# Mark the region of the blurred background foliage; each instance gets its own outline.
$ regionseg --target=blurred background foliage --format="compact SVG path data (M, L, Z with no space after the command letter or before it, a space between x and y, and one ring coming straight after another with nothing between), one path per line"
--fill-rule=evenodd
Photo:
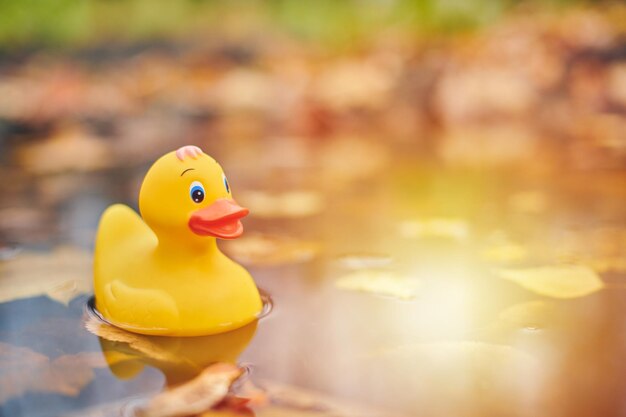
M174 38L198 31L215 30L230 32L234 35L243 32L266 31L270 28L291 33L302 38L339 46L356 41L383 29L392 29L419 33L456 31L474 28L494 21L506 11L519 6L521 2L513 0L320 0L313 2L294 0L237 0L222 2L203 0L159 1L145 0L0 0L0 48L11 49L32 45L74 47L103 41L130 42L158 38ZM533 4L544 8L556 8L584 3L599 3L579 0L544 0ZM532 3L524 2L524 7L534 7Z

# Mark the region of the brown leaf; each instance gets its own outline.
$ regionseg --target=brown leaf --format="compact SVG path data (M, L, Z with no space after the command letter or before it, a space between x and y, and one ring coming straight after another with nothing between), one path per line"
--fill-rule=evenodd
M290 238L258 234L250 234L239 239L225 242L224 249L237 260L243 263L259 265L277 265L291 263L305 262L314 258L319 253L319 245L314 242L298 240Z
M530 213L534 214L544 212L547 206L547 197L543 192L532 190L522 191L510 196L508 202L511 208L519 212Z
M536 134L527 126L501 122L482 127L474 127L454 128L446 131L438 141L438 153L449 165L474 167L481 166L503 166L524 163L532 158L538 159Z
M544 327L549 318L554 315L555 308L553 304L540 300L536 300L534 301L524 302L511 306L500 312L498 318L502 323L516 327L531 328L540 328Z
M255 407L260 407L267 406L269 402L268 394L265 390L260 388L253 384L250 380L247 380L238 388L237 393L238 398L245 399L246 406Z
M437 217L435 218L414 219L401 222L399 226L399 232L403 237L416 239L427 238L444 238L452 240L461 241L466 240L469 236L469 226L466 221L456 218L451 218Z
M320 212L324 206L324 202L322 197L318 192L303 190L296 190L294 191L279 193L268 193L260 191L255 191L241 192L238 199L246 206L250 208L252 215L264 218L296 218L312 216Z
M373 62L351 61L346 60L329 66L318 78L312 92L319 101L337 110L347 110L351 108L380 108L386 104L393 81L393 73L388 69L378 65Z
M496 263L511 263L520 261L526 258L528 253L527 249L524 246L510 242L500 242L502 243L495 244L485 248L481 253L482 258L488 261Z
M232 383L241 376L243 370L231 364L218 363L207 368L200 375L188 382L159 394L150 400L148 404L139 408L136 413L140 417L180 417L198 414L210 409L224 399L228 392Z
M556 298L575 298L587 295L602 289L604 286L603 282L593 270L585 266L567 265L560 265L558 266L548 266L531 268L515 269L501 269L495 272L501 278L512 281L525 288L538 294Z
M78 295L89 292L91 288L91 257L88 252L70 247L60 247L50 252L43 253L31 252L23 252L14 258L6 262L0 263L0 302L5 302L17 299L26 298L42 295L46 295L55 300L65 304Z
M142 353L151 358L164 362L172 364L180 364L185 363L184 358L180 358L172 352L152 342L150 338L146 336L129 332L108 324L90 315L84 323L86 329L90 332L102 338L112 342L126 343L132 348Z
M391 152L384 142L362 137L346 136L338 136L322 145L319 161L321 170L317 177L331 190L342 189L351 182L370 178L384 171L391 162Z
M75 355L65 355L52 360L47 357L28 348L14 346L0 342L0 403L28 392L54 393L69 396L75 396L94 378L93 367L104 367L104 362L101 353L82 353Z
M411 299L415 297L420 284L419 281L411 277L398 274L391 271L371 269L373 270L361 270L352 272L339 278L335 283L336 287L345 290L360 291L389 296L401 299Z
M110 150L106 143L92 136L80 128L70 126L60 131L56 134L42 142L27 145L21 149L17 156L22 167L28 171L38 174L46 174L67 171L90 171L110 166L111 162Z

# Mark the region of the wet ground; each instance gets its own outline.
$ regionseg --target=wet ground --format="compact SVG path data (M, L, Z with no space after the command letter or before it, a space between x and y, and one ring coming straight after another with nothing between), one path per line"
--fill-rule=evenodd
M550 26L519 19L494 31L508 33L508 41L489 33L443 47L407 49L393 42L392 56L376 50L348 59L303 57L288 46L279 66L268 64L284 50L228 51L177 45L174 65L170 48L133 50L98 69L84 56L59 59L38 54L17 65L5 65L3 91L18 101L3 105L0 228L0 414L8 416L132 416L134 405L165 389L188 381L213 362L234 362L246 367L245 379L267 393L269 403L237 411L260 416L424 415L431 416L626 416L626 321L626 160L624 134L623 68L618 30L607 24L592 26L599 17L592 13L585 21L600 42L569 38ZM119 201L134 207L142 176L153 159L184 144L197 144L222 163L238 202L251 208L244 237L221 245L225 252L248 268L257 283L272 299L274 309L258 322L226 335L181 339L137 336L104 326L89 311L92 242L99 216L106 206ZM489 77L454 68L464 62L490 63L499 41L522 47L535 38L553 41L564 65L541 60L551 51L538 52L540 62L555 64L563 78L552 78L539 69L535 79L498 63ZM512 87L505 101L475 89L473 76L495 88ZM346 72L364 80L365 90L354 86ZM573 43L560 50L555 39L568 39ZM39 73L41 62L50 62L47 72ZM314 88L299 82L312 76ZM206 415L238 415L233 410Z

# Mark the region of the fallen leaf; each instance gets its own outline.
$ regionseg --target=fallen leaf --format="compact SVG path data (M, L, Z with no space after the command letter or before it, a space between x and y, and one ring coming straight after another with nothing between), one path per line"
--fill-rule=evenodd
M538 294L556 298L575 298L585 296L604 288L603 282L593 270L585 266L569 265L560 265L518 269L500 269L496 271L497 276L514 282L526 289L534 292Z
M73 247L59 247L50 252L22 252L10 260L0 263L0 302L3 302L42 295L46 295L55 300L67 305L68 302L77 296L91 291L92 264L91 255L87 252Z
M13 244L9 244L0 242L0 261L5 261L9 260L13 258L18 254L20 253L21 249L19 246Z
M235 411L231 410L225 410L219 409L221 410L213 410L202 413L197 417L255 417L258 415L252 411L238 410ZM293 416L296 417L298 416Z
M85 328L90 332L102 338L112 342L126 343L132 348L151 358L164 362L172 364L182 364L186 363L185 359L178 356L172 351L160 346L156 343L153 343L149 337L143 335L132 333L108 324L93 316L89 315L85 320Z
M230 364L218 363L207 368L197 377L177 387L165 391L155 396L145 405L138 407L135 414L140 417L181 417L198 414L210 409L226 397L232 383L242 375L242 369Z
M387 255L368 254L362 253L364 254L351 254L342 256L338 260L341 264L351 269L379 268L386 267L392 264L393 261L391 257Z
M339 190L353 182L370 178L386 169L392 160L389 145L381 141L360 136L338 136L321 145L321 152L319 158L321 172L317 176L330 190Z
M225 242L223 247L225 251L238 261L246 264L265 265L277 265L291 263L305 262L314 258L319 252L319 245L314 242L309 241L297 240L292 238L257 234L250 234L239 239Z
M507 122L498 122L487 126L467 127L455 127L444 132L441 138L437 139L438 147L438 153L445 162L454 166L466 166L470 167L485 166L490 166L494 167L521 164L537 156L537 143L536 134L531 128L524 124Z
M612 100L618 103L622 106L626 106L626 63L618 63L609 67L609 87L608 92Z
M459 241L466 240L469 236L469 226L464 220L455 218L428 218L424 219L408 220L400 223L399 228L400 234L406 238L444 238Z
M27 202L7 207L0 209L0 230L17 240L27 244L49 240L51 235L56 231L52 213L46 210L42 210L41 206L36 207ZM10 259L14 258L13 255Z
M83 353L75 355L65 355L51 360L46 356L24 347L18 347L0 342L0 403L29 392L52 393L75 397L94 377L93 367L103 367L104 363L101 352Z
M276 97L276 83L274 79L263 72L250 70L233 70L229 72L221 79L216 82L213 88L214 100L215 104L227 111L242 110L258 110L262 111L267 109L274 105L273 101Z
M605 272L621 272L626 271L626 257L617 255L615 256L607 256L584 260L580 260L592 268L596 271L600 273Z
M63 129L44 141L26 145L19 150L17 158L21 166L28 171L37 174L46 174L67 171L90 171L100 169L111 165L111 154L109 146L104 142L94 137L78 126L70 126Z
M339 278L335 283L336 287L343 290L360 291L389 296L406 300L414 298L419 287L419 281L413 278L407 276L399 275L393 272L385 270L358 270L350 273Z
M336 410L314 409L300 409L287 406L277 406L273 405L259 411L254 415L257 417L332 417L357 416L361 417L364 415L373 415L371 414L338 414ZM219 417L219 415L210 415L208 416L201 416L204 417Z
M524 113L533 106L537 99L537 94L521 73L514 68L510 68L494 66L487 67L475 65L452 66L447 70L442 72L440 81L437 83L433 99L436 110L448 126L459 124L469 119L477 118L485 114L496 114L502 116L516 116ZM501 93L507 90L507 94Z
M316 99L334 109L340 111L344 111L353 108L379 108L385 106L393 81L393 73L387 69L377 65L373 62L348 60L329 65L317 78L312 90Z
M268 405L269 401L267 391L259 387L258 387L249 380L246 380L237 390L237 397L242 398L246 400L246 405L250 407L263 407Z
M546 209L547 203L547 198L545 194L538 191L524 191L513 194L510 198L508 202L512 209L520 212L529 213L541 213Z
M618 272L626 270L626 259L624 255L626 248L626 229L618 227L601 227L589 229L579 229L565 233L555 242L548 242L542 250L551 254L562 263L587 265L599 273L606 272Z
M507 308L501 312L498 317L500 321L516 327L529 328L541 328L545 327L545 323L554 312L554 306L548 302L539 300L538 300L516 304Z
M481 253L481 257L486 261L498 263L508 263L521 261L526 258L528 254L527 249L523 246L518 244L507 242L498 244L485 248Z
M319 193L312 191L300 190L281 193L270 193L259 191L255 191L241 192L238 198L244 205L250 208L251 212L254 216L265 218L278 218L282 217L291 218L296 218L312 216L320 212L324 206L324 202L322 197Z

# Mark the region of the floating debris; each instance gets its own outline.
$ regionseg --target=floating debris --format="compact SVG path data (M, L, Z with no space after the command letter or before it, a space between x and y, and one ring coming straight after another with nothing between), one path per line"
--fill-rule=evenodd
M531 268L515 269L498 269L495 274L501 278L509 280L516 283L526 289L541 295L556 298L576 298L585 296L591 294L605 287L603 282L593 270L585 266L569 265L562 265L558 266L547 266Z
M197 377L181 385L158 394L146 404L137 408L135 413L139 417L181 417L195 415L211 409L226 397L233 382L242 375L242 369L232 364L218 363L207 368Z
M554 305L549 302L540 300L535 300L516 304L505 309L498 316L499 320L505 323L516 327L537 329L545 327L545 323L554 312Z
M460 241L466 240L469 236L469 226L466 221L456 218L440 218L431 218L407 220L399 224L399 230L401 235L406 238L418 239L435 238L442 238Z
M65 355L52 359L42 354L25 347L20 347L0 342L0 404L12 398L18 397L27 392L52 393L68 396L77 396L84 387L91 382L94 377L93 368L104 368L106 364L100 352L86 353L80 353L73 355Z
M2 275L0 282L0 302L45 295L61 303L66 304L78 295L87 293L91 291L92 258L89 252L72 247L59 247L49 252L31 252L24 251L14 258L0 264L0 271Z
M365 292L392 297L404 300L408 300L414 298L417 294L420 284L417 279L385 270L358 270L350 273L341 277L335 283L336 287L343 290L347 290Z
M312 260L320 253L320 245L314 241L299 240L287 237L261 234L248 234L236 240L225 242L223 247L225 251L235 259L240 262L252 265L262 265L266 266L305 262Z
M481 253L482 258L487 261L497 263L512 263L522 261L527 257L528 253L527 249L521 245L509 242L503 242L503 243L490 246L484 249Z
M324 202L322 196L318 193L313 191L299 190L281 193L269 193L261 191L241 191L239 199L245 206L249 207L254 216L265 218L296 218L312 216L319 213L324 207Z

